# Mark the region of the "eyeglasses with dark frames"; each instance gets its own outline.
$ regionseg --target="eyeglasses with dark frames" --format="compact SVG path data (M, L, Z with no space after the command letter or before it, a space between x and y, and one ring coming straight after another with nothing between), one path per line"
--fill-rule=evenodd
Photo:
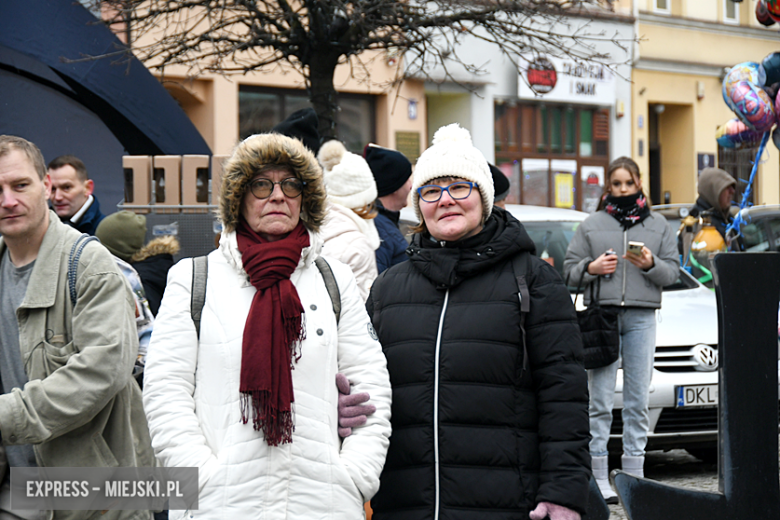
M250 182L249 188L254 197L261 199L265 199L270 197L274 190L276 185L280 185L284 195L291 198L295 198L301 195L304 187L306 183L295 177L291 177L275 182L269 179L256 179Z
M451 184L446 187L435 185L425 185L418 188L417 192L421 200L431 203L438 202L441 198L444 192L447 192L452 199L457 200L462 200L469 197L474 187L474 183L469 181L460 181Z

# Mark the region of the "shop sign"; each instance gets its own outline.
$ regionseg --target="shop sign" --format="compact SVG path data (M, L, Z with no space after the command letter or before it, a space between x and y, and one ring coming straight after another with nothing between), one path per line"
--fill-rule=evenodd
M541 56L525 63L526 67L519 82L519 98L584 104L605 105L613 105L616 98L616 80L614 75L606 66L595 63L578 63L573 60Z

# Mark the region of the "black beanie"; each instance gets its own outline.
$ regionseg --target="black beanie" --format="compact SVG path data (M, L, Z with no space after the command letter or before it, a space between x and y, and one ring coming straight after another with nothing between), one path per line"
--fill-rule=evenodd
M382 197L391 194L402 187L412 174L412 166L410 161L400 152L373 144L368 144L364 149L363 155L373 174L377 187L378 197Z
M300 140L316 156L319 150L321 141L318 129L318 118L313 108L304 108L293 113L283 121L274 126L272 131L290 137Z
M508 196L510 188L510 182L506 175L497 167L491 164L489 164L494 186L495 195L494 200L499 201L503 200Z

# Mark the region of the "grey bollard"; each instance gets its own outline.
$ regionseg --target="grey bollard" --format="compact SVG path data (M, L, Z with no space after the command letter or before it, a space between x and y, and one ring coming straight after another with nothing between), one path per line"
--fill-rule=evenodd
M717 255L712 261L718 309L719 337L719 494L680 489L617 471L612 471L611 478L629 520L733 520L780 519L780 481L778 477L778 341L777 333L778 299L780 295L780 253L732 253Z

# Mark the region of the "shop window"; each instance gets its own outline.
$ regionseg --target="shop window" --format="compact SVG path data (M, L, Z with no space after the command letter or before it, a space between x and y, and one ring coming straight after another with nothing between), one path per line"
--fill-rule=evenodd
M521 117L519 118L520 126L521 151L525 153L533 152L534 148L534 124L535 120L534 116L535 110L532 105L523 105L520 107Z
M505 103L500 101L495 104L494 115L494 119L495 127L494 131L495 151L499 151L508 149L507 122L509 114L509 106Z
M549 132L548 131L548 112L545 106L540 106L537 111L536 124L536 139L537 147L536 151L539 153L546 153L548 149Z
M240 88L239 93L239 138L243 140L248 136L270 130L275 124L284 119L283 114L283 107L279 101L279 95L270 93L253 91L246 91Z
M531 205L547 206L549 195L549 161L545 159L523 159L522 164L522 204Z
M599 156L607 156L609 152L609 111L601 109L595 112L593 122L593 135L595 146L594 155Z
M242 85L239 88L239 135L241 139L257 133L268 132L278 123L296 111L311 106L307 96L301 91L274 89ZM375 118L374 97L363 95L339 94L338 107L335 118L339 128L339 139L345 143L347 149L355 153L361 153L365 144L375 140Z
M496 163L506 168L512 168L512 200L525 204L595 210L603 188L603 175L609 159L610 109L558 104L545 104L529 102L515 102L496 100L494 117L495 129Z
M593 144L592 111L588 110L580 111L580 131L579 154L581 156L588 157L593 155Z
M552 126L552 130L550 142L550 152L553 154L558 154L562 153L561 147L562 143L562 110L559 108L553 108L549 111L551 112Z
M375 141L375 121L374 98L370 96L360 96L354 95L346 96L342 94L339 98L339 109L336 114L336 119L339 129L339 139L345 144L346 148L354 153L361 154L366 144Z
M564 113L565 121L565 129L564 133L565 137L564 154L572 154L576 153L575 147L576 137L575 127L576 113L572 108L567 108Z

